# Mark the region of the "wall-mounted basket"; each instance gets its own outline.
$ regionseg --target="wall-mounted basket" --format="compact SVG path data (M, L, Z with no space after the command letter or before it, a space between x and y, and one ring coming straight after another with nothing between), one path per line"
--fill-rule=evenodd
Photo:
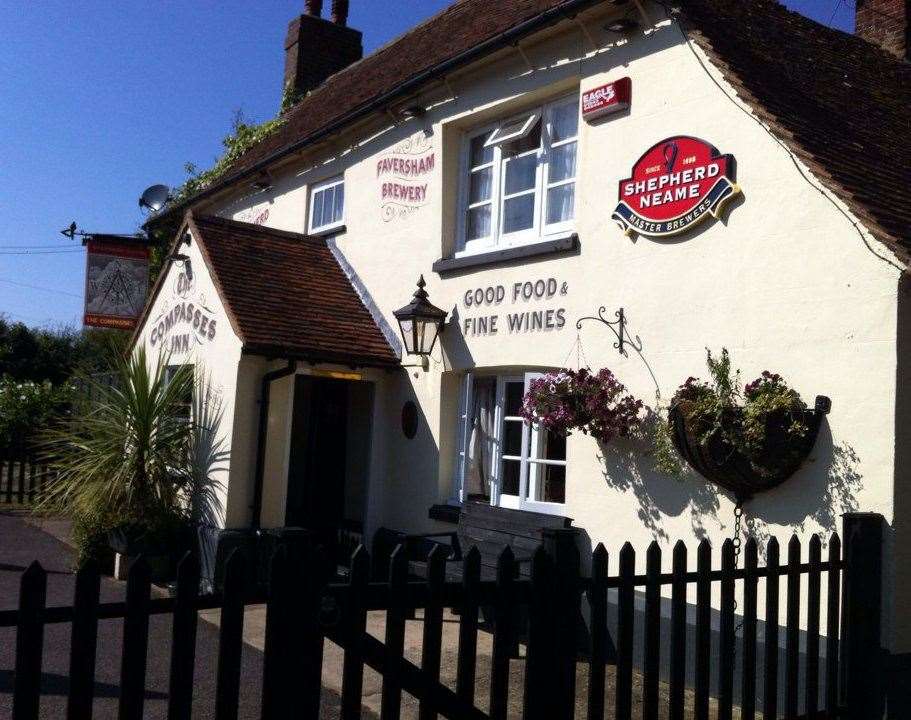
M831 402L826 396L817 396L814 409L804 411L802 421L810 430L801 437L795 437L787 432L794 419L790 413L768 417L764 445L752 460L731 445L718 429L705 438L706 428L688 420L688 400L671 406L669 413L673 442L676 449L692 468L712 482L734 493L740 503L747 500L757 493L774 488L789 478L807 458L816 441L823 416L830 412Z

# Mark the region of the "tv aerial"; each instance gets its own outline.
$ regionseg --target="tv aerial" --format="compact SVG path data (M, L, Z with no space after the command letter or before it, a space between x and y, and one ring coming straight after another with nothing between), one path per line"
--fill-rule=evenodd
M141 195L138 201L138 205L150 214L154 214L160 211L167 203L171 199L169 187L163 184L154 184L146 189Z

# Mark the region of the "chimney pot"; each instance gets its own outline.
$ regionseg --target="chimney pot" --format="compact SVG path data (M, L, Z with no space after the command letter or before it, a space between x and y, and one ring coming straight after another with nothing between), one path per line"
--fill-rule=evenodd
M346 26L349 10L349 0L333 0L331 10L331 18L333 23L342 26Z
M321 17L323 5L323 0L306 0L305 5L306 13L313 16L317 17Z
M856 0L855 34L904 60L911 59L911 0Z

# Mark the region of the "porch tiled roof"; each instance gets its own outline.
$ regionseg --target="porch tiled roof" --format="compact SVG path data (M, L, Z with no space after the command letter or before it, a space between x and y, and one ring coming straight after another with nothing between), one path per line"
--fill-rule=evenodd
M399 359L323 239L215 217L196 217L189 214L188 222L198 242L220 296L246 351L269 356L349 365L389 367L399 365Z

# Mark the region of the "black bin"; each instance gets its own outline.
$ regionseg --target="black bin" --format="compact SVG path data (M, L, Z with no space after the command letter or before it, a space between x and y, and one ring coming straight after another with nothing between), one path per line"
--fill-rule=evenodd
M247 592L254 590L258 572L257 565L258 557L256 532L250 528L243 529L226 529L221 531L218 536L215 561L214 578L215 589L221 593L224 586L225 566L233 551L239 550L245 554L247 574Z

